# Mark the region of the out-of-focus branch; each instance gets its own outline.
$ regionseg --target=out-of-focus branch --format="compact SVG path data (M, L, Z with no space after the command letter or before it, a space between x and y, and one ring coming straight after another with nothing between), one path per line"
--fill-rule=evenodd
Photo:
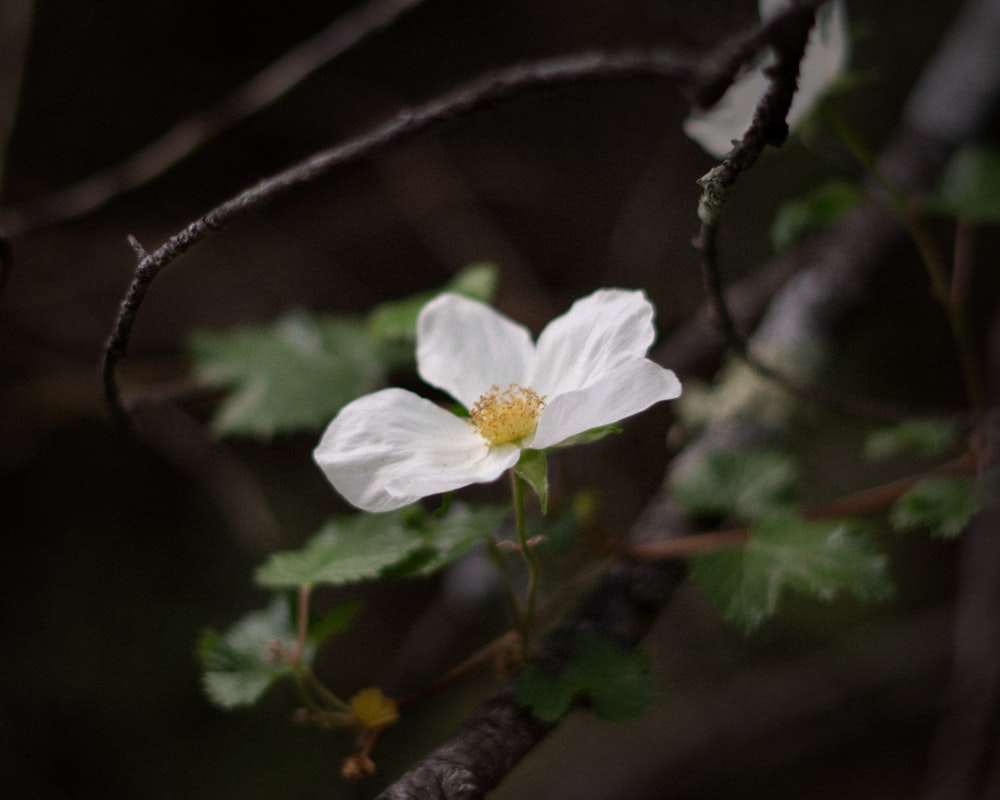
M52 194L0 212L0 229L11 239L94 212L112 200L157 178L230 128L271 104L321 67L372 34L392 23L404 12L420 4L424 0L371 0L340 17L318 34L290 50L218 103L182 121L122 162Z
M8 0L0 6L0 38L3 42L0 52L0 199L3 195L2 189L6 172L6 156L7 146L17 113L24 65L33 19L34 0ZM3 292L11 269L11 250L2 224L0 224L0 296Z
M0 197L2 197L2 189L5 166L6 147L16 118L24 65L32 23L34 0L7 0L0 8L0 35L3 39L4 45L0 50ZM0 224L0 232L4 228Z

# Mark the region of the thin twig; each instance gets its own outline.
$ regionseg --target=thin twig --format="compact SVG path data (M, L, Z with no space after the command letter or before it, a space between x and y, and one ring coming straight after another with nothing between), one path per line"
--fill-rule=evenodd
M975 459L971 452L933 468L855 492L806 511L804 517L811 520L827 520L845 517L857 517L884 512L920 481L928 477L946 475L972 474L975 470ZM746 545L752 536L749 525L732 528L631 544L627 548L624 554L631 558L656 560L677 559L723 550L738 549Z
M397 701L397 706L402 710L450 686L480 668L490 663L497 663L504 652L513 650L519 646L522 637L517 630L508 630L476 651L459 664L413 693Z
M120 306L113 330L104 349L101 371L105 395L112 417L120 424L129 426L129 414L122 401L116 379L116 368L125 356L132 328L150 285L162 269L213 232L292 189L316 180L334 169L359 160L441 123L501 99L567 83L648 78L687 80L693 72L690 62L671 51L624 50L612 53L588 53L523 64L495 72L415 108L402 111L386 122L351 140L322 151L259 183L217 206L173 236L152 253L145 253L134 239L130 240L139 257L134 277Z
M750 532L746 526L730 529L693 534L679 537L631 544L626 552L629 557L640 559L676 559L723 550L738 549L745 546L749 540Z
M215 105L185 119L120 163L49 195L0 212L0 228L10 237L20 237L91 213L124 194L152 181L226 131L274 102L316 71L366 38L394 22L401 14L420 4L424 0L370 0L365 4L342 15L320 33L291 49Z

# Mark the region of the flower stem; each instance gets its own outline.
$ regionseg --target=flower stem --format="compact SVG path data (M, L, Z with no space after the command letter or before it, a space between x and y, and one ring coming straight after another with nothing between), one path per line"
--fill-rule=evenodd
M518 626L525 615L519 599L505 554L500 548L495 540L491 538L488 542L488 554L501 576L506 595L514 616L515 621Z
M536 603L540 569L539 563L533 547L528 541L525 523L524 502L524 479L519 476L516 471L512 469L511 474L514 509L519 548L528 568L528 586L526 599L520 621L520 628L523 636L527 627L534 614Z

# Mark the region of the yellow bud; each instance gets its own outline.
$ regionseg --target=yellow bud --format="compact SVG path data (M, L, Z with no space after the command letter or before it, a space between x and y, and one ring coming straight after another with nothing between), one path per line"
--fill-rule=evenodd
M349 703L352 714L352 721L359 727L368 729L381 728L392 724L398 720L399 714L395 701L387 697L378 687L369 687L358 692L350 698Z

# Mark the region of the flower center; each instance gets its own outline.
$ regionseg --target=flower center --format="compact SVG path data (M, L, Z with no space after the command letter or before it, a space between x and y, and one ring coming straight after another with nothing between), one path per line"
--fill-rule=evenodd
M535 430L541 411L545 404L545 398L528 388L512 382L503 392L495 384L475 402L470 411L470 416L479 433L494 446L519 441Z

